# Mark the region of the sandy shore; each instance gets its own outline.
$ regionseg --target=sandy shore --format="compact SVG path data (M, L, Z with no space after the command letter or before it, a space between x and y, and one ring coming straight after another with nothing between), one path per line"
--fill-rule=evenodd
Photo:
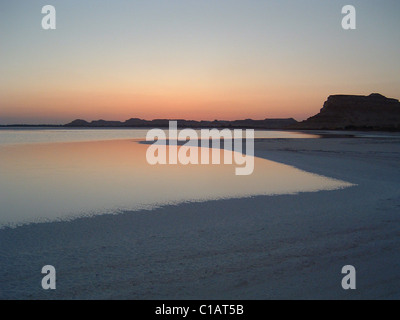
M15 229L0 229L0 299L258 299L311 299L400 299L400 138L383 138L278 139L258 140L255 144L257 156L294 166L304 170L354 183L358 186L339 190L276 196L261 196L252 198L189 203L147 211L83 218L72 221L26 225ZM41 267L48 264L54 265L57 271L57 289L52 291L41 290ZM341 268L348 264L355 266L357 271L357 290L346 291L341 288Z

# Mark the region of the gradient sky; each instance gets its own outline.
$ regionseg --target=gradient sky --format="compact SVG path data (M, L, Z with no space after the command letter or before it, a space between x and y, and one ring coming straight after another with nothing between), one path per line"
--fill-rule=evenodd
M368 94L378 92L393 98L400 98L400 0L329 1L311 0L115 0L46 0L0 0L0 124L23 123L65 123L77 118L93 119L124 120L133 117L146 118L227 119L291 117L302 120L318 112L328 95L341 93L354 94ZM341 8L347 4L353 4L357 10L357 30L343 31ZM47 4L54 5L57 11L57 29L46 31L41 28L42 7Z

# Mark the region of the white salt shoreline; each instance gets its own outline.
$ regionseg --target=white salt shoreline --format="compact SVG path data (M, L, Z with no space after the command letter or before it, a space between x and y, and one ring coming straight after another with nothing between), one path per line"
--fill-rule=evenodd
M374 138L335 139L268 139L255 141L256 156L291 165L304 170L353 183L359 186L341 190L301 193L297 195L261 196L250 198L188 203L146 211L79 219L72 221L26 225L15 229L0 230L0 299L250 299L311 299L391 299L400 297L400 233L400 196L399 192L400 170L400 139ZM47 264L55 265L57 272L57 291L45 291L40 288L41 268ZM357 270L357 291L344 291L341 287L341 267L347 264L353 264Z

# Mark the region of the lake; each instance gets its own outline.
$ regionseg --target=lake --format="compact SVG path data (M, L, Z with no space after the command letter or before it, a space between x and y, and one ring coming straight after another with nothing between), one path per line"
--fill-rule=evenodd
M263 195L294 194L300 192L311 192L349 187L349 183L310 173L286 165L255 157L254 162L254 173L249 176L235 176L235 164L205 165L149 165L146 160L147 145L139 143L145 138L147 130L140 129L114 130L110 129L102 130L20 130L2 129L0 135L0 227L13 226L29 223L55 221L102 214L115 214L124 211L147 209L190 201L201 201L247 197ZM257 131L256 137L269 138L289 137L294 138L314 138L318 136L276 131Z

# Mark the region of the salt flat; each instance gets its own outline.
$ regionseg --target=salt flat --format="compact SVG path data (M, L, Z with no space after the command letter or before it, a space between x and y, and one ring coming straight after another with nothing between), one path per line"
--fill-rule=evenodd
M291 165L303 170L346 181L358 185L350 188L317 192L188 203L167 206L149 211L140 211L78 219L68 222L57 222L25 225L17 228L0 230L0 299L259 299L398 299L400 295L400 191L400 138L395 137L310 139L260 139L255 142L256 156ZM341 286L341 267L348 264L355 265L357 272L357 291L344 291ZM41 267L48 264L54 265L57 271L57 290L45 291L39 286L42 278Z

